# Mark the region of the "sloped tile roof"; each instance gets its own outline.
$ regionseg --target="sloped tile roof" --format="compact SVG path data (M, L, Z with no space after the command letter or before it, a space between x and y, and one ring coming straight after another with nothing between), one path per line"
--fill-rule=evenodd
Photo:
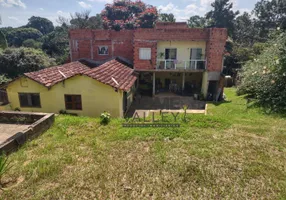
M72 77L76 75L82 74L87 71L91 69L85 65L81 64L80 62L76 61L77 62L73 62L58 66L51 67L43 69L38 71L27 73L24 74L24 75L37 82L47 87L50 87L64 80Z
M114 59L114 60L109 61L96 68L90 70L84 73L84 75L86 75L90 77L99 81L100 82L122 90L127 91L130 89L137 79L137 76L134 70L130 68L118 61L118 60Z
M122 90L127 91L132 87L137 78L136 74L133 69L132 69L120 62L116 59L114 59L105 63L98 67L91 69L85 65L77 61L62 65L48 68L41 70L24 74L24 75L37 82L47 87L51 87L56 84L67 79L77 75L85 75L90 77L100 82Z

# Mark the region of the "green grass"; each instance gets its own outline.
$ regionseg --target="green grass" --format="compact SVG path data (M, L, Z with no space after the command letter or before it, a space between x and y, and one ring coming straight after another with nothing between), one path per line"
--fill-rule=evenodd
M120 126L125 120L113 119L108 126L101 126L98 119L84 117L62 116L57 117L55 123L51 129L36 139L27 143L18 151L10 155L11 168L2 181L7 183L5 189L0 192L0 199L164 199L286 199L286 119L278 116L272 116L266 115L257 108L248 108L244 98L236 96L234 89L226 89L228 101L220 104L208 104L208 116L200 115L188 115L188 122L184 123L180 115L177 120L183 125L179 128L124 128ZM170 115L167 120L172 121Z

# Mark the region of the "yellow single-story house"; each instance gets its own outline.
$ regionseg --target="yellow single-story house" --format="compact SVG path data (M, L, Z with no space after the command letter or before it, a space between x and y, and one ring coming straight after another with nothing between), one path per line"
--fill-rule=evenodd
M84 116L97 117L105 111L109 112L113 117L123 117L132 103L136 85L137 75L132 68L118 58L116 58L92 69L78 61L58 66L47 68L39 71L27 73L9 83L6 88L9 104L9 108L16 110L34 112L56 113L65 112Z

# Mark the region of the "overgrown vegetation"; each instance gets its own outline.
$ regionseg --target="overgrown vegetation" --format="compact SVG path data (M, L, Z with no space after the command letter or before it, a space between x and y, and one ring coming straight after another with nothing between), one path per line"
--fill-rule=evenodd
M8 161L8 157L2 154L0 156L0 190L2 189L3 185L2 179L3 175L5 175L9 169L10 167L10 161Z
M267 109L267 111L271 111L285 113L286 109L286 87L285 89L286 81L286 33L281 32L276 39L270 42L267 49L253 61L248 62L243 68L243 72L241 74L241 83L239 87L238 94L246 94L253 98L255 102Z
M27 72L36 71L52 65L55 64L53 60L53 59L50 58L40 50L33 49L31 48L26 48L22 47L20 48L8 48L2 51L0 51L0 74L5 75L10 78L14 78Z
M187 123L183 122L183 115L178 116L178 122L183 125L179 128L124 128L120 125L125 120L113 119L107 126L101 126L99 118L78 117L62 115L58 116L52 128L36 139L27 143L20 149L9 156L12 168L3 177L3 182L9 182L0 196L4 199L65 199L172 199L286 199L286 173L285 169L286 161L286 119L276 116L266 115L256 108L248 108L246 101L243 97L235 96L235 89L226 89L227 102L209 105L208 115L188 115Z
M148 28L152 28L154 26L155 22L158 18L158 13L156 7L147 4L142 1L125 1L117 0L110 4L106 4L105 9L101 13L101 15L105 29L111 29L119 31L119 30L124 29Z

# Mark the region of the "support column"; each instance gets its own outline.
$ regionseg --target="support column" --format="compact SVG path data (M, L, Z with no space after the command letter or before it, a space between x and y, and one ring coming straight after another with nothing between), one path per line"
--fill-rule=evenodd
M155 72L153 72L153 96L155 96L156 89L155 86Z
M207 98L208 88L208 72L203 72L202 82L202 86L201 90L202 94L203 92L204 98Z
M184 91L185 87L185 72L183 72L183 76L182 85L182 91Z

